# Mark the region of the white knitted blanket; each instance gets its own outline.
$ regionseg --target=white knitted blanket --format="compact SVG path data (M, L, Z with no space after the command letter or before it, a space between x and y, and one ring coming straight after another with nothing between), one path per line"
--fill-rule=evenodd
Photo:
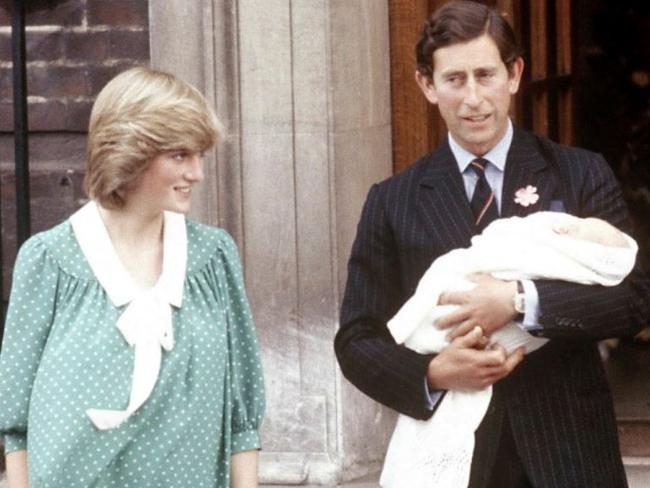
M531 279L556 279L578 283L614 286L620 283L633 268L638 248L636 242L626 235L629 247L609 247L559 234L553 231L555 224L576 223L578 217L556 212L539 212L522 218L514 217L493 221L481 235L473 237L471 247L454 250L436 259L421 279L414 294L388 323L388 327L396 342L421 353L438 352L448 344L446 337L450 330L439 330L435 325L436 320L454 310L457 306L437 305L440 294L446 290L469 290L475 285L465 277L473 273L487 273L504 280ZM482 420L490 402L492 391L491 387L483 390L462 391L448 390L430 420L422 421L400 414L386 454L380 485L386 488L465 488L468 483L474 443L474 432ZM547 340L534 337L512 322L492 335L491 342L500 344L509 352L523 345L528 353L546 344Z

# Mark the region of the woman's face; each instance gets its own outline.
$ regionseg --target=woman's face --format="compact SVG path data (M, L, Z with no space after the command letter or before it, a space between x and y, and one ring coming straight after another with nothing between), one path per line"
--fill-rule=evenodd
M203 165L203 153L180 149L161 153L152 159L147 169L143 172L135 186L126 193L127 207L137 207L139 211L152 212L160 212L165 210L183 213L187 213L191 205L191 194L194 185L204 180Z

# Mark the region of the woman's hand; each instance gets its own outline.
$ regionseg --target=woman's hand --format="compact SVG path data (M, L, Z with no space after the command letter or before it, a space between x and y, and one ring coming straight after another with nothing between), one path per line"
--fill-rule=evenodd
M27 450L19 450L6 454L6 471L8 483L8 488L29 488L28 482L27 459Z
M258 488L258 466L259 450L248 450L232 455L231 460L231 480L230 484L231 488ZM10 488L14 488L12 485Z

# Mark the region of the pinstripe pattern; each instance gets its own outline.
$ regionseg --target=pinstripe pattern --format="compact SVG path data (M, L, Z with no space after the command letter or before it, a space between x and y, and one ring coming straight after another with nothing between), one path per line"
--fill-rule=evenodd
M495 402L483 428L498 432L500 421L509 421L523 467L536 488L568 488L572 487L609 488L626 486L619 450L610 393L594 341L604 337L634 333L647 320L649 281L637 270L618 287L608 288L547 281L537 281L542 314L543 336L558 339L532 354L508 377L494 386ZM349 262L347 285L341 311L341 326L334 345L343 374L357 387L376 400L400 412L422 419L432 415L425 407L423 382L431 356L423 356L393 343L385 324L414 290L421 275L435 258L454 248L469 245L474 228L473 217L459 171L446 142L406 170L370 188ZM505 170L502 203L502 216L523 215L549 207L552 201L562 200L567 211L582 217L598 216L629 232L628 214L611 171L601 156L580 149L561 146L516 129ZM489 443L478 447L472 474L478 480L486 479L492 469L493 453ZM529 184L537 187L540 198L536 204L525 208L513 202L516 190Z

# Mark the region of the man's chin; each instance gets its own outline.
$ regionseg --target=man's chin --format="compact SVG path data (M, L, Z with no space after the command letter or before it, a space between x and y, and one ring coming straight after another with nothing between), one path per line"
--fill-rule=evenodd
M460 145L473 154L480 155L487 153L497 142L492 132L489 132L478 134L472 134L468 137L462 139L463 143Z

